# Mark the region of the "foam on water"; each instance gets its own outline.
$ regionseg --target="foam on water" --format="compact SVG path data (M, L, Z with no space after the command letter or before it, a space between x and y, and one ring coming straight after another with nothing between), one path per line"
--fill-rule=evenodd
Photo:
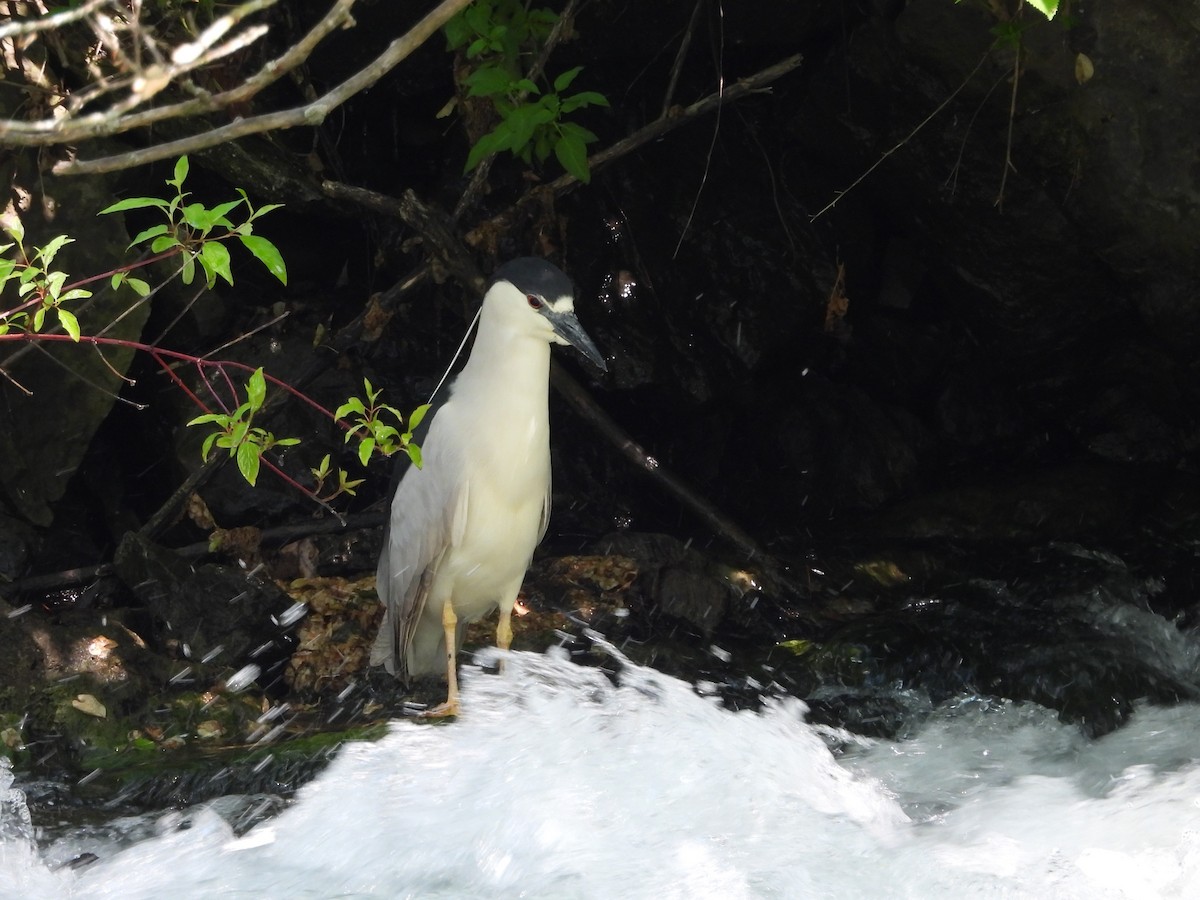
M501 677L465 671L463 717L445 728L401 721L378 743L348 745L286 812L239 838L212 809L197 809L130 847L90 848L102 861L77 871L54 870L19 838L0 845L0 896L27 898L391 897L682 898L797 897L1200 897L1200 708L1142 709L1127 729L1092 743L1036 707L967 700L940 710L913 738L879 744L836 760L797 702L772 703L761 713L729 713L676 679L627 665L617 687L599 670L579 667L558 656L516 653Z

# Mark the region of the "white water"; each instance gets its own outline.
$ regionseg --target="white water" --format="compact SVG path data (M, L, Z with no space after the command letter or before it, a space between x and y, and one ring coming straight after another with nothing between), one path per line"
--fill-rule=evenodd
M940 709L910 740L876 743L836 759L796 702L771 705L762 714L727 712L685 684L649 670L627 667L618 689L601 674L558 657L517 653L500 677L465 671L464 714L455 724L437 727L404 721L378 743L348 745L290 809L239 838L211 808L161 818L156 833L128 847L71 837L40 853L13 837L0 844L0 898L410 898L726 898L1200 897L1200 707L1142 708L1126 729L1091 743L1038 707L968 700ZM76 872L50 867L87 849L102 860Z

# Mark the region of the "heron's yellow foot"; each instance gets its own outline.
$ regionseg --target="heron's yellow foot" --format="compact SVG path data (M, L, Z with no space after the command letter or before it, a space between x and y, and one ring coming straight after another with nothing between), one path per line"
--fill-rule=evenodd
M460 706L456 697L453 701L449 700L435 707L423 711L418 714L418 718L436 718L457 717L460 713Z

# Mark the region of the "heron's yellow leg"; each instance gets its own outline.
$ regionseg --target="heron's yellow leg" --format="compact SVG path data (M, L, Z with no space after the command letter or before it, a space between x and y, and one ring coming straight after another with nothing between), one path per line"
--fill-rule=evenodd
M496 633L496 643L498 648L502 650L509 650L513 634L511 624L511 610L506 610L502 609L500 615Z
M448 690L446 702L425 712L421 715L426 718L457 716L460 710L456 667L457 617L454 611L451 598L447 598L444 604L442 617L445 639L447 662L447 676Z

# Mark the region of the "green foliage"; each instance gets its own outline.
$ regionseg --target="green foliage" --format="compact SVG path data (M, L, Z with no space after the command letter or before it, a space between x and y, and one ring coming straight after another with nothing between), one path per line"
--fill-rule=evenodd
M420 423L430 408L428 404L419 406L410 415L405 429L403 415L395 408L378 401L382 391L373 388L369 380L364 379L365 399L352 397L334 413L336 421L348 420L351 425L345 436L346 443L358 438L358 458L365 467L373 452L379 452L385 456L390 456L403 449L417 467L423 465L419 447L412 442L413 431Z
M1043 14L1048 20L1054 18L1059 6L1059 0L1027 0L1030 6Z
M44 329L47 315L52 312L63 331L77 343L80 339L80 326L74 313L62 304L92 296L92 291L67 284L68 274L52 267L59 250L74 240L66 235L58 235L29 255L24 246L24 231L17 217L5 220L4 229L14 241L0 246L0 291L11 280L16 280L19 303L12 309L0 311L0 336L15 330L36 333ZM15 248L16 254L12 258L7 254Z
M210 208L192 200L183 187L190 168L186 156L179 159L167 184L175 190L172 198L135 197L111 205L100 214L139 209L158 209L166 219L136 234L129 247L146 245L161 258L180 254L184 261L179 274L190 284L199 268L211 288L219 277L232 284L229 242L236 239L285 285L287 274L283 258L272 241L253 233L253 221L279 206L271 203L255 209L243 190L239 198ZM0 246L0 290L13 281L19 302L10 309L0 308L0 337L9 340L37 340L49 314L54 316L65 333L77 343L82 337L78 319L64 304L92 296L82 285L107 278L113 290L125 286L144 299L154 292L149 283L130 274L152 260L146 260L74 283L53 265L61 249L74 241L67 235L59 235L29 252L24 245L25 233L18 216L3 215L0 225L12 240ZM296 438L280 438L253 422L266 400L268 379L260 367L249 376L244 389L245 400L232 411L206 412L186 423L190 426L212 426L201 447L205 462L216 448L228 451L248 484L255 485L268 450L300 444ZM389 456L402 448L419 467L422 458L411 434L429 408L422 405L409 418L407 429L400 412L379 402L379 392L366 382L366 401L353 397L333 415L310 400L306 401L334 419L352 419L346 440L359 436L358 456L364 464L374 451ZM130 341L90 334L86 339L97 346L116 345L146 351L170 371L165 359L184 360L202 371L216 369L230 385L227 364ZM290 479L268 460L264 463L292 485L321 502L343 493L352 494L360 482L337 470L337 483L327 498L319 494L332 474L328 455L312 471L318 487L313 493ZM308 399L281 382L274 382L297 396ZM197 405L208 410L197 397L192 396Z
M523 75L522 59L535 53L543 46L559 16L550 9L527 9L520 0L477 0L444 26L450 50L464 49L465 56L477 63L463 81L468 96L489 99L502 121L477 141L469 153L464 171L471 171L486 157L507 150L528 164L545 162L552 153L566 171L584 183L590 180L586 147L599 139L590 130L565 118L589 106L610 106L606 96L592 90L565 94L583 67L576 67L559 74L545 90Z
M256 483L263 453L275 447L291 446L300 443L296 438L276 438L272 433L252 424L254 415L261 409L266 397L266 380L261 366L252 373L246 384L246 401L229 413L208 413L195 418L188 422L188 426L211 424L218 428L206 437L202 446L202 458L207 462L213 446L227 450L235 460L245 480L252 486Z
M188 157L184 156L177 159L173 177L165 182L174 189L175 196L169 200L152 197L127 198L101 210L101 215L138 209L154 208L161 211L167 221L142 230L130 243L130 248L147 243L154 254L177 252L183 254L182 279L185 284L193 283L198 265L204 274L207 286L211 289L219 276L232 285L231 256L224 243L235 238L283 284L287 283L286 267L279 251L271 241L254 233L253 221L281 205L267 204L255 209L244 190L238 189L240 199L224 202L210 209L199 202L187 202L191 194L182 189L189 172ZM228 216L244 206L242 221L236 224Z
M1027 0L1028 4L1036 10L1045 16L1046 20L1052 20L1055 16L1060 5L1060 0ZM953 0L957 4L963 2L963 0Z

